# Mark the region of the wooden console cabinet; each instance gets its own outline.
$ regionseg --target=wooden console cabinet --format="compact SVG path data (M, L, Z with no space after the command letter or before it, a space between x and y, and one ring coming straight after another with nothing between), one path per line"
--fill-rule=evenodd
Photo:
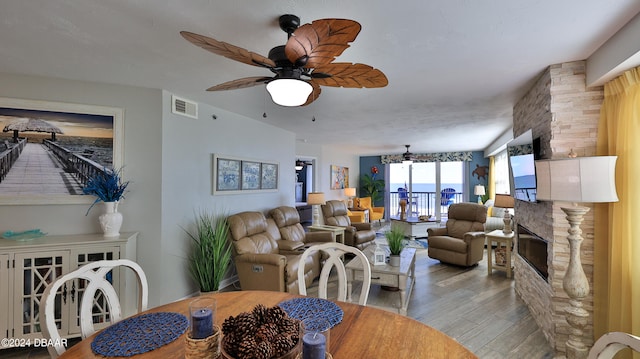
M59 277L89 262L107 259L136 259L136 247L137 233L122 233L120 237L106 238L101 234L48 236L26 241L19 241L0 239L0 334L6 338L34 339L41 338L39 315L41 297L47 285ZM83 291L86 285L84 280L73 280L63 285L56 298L56 320L59 324L59 332L62 337L80 336L79 309ZM123 313L127 314L136 309L127 307L135 304L137 293L137 282L127 283L127 278L132 275L124 270L114 270L110 277L123 305ZM99 323L107 323L109 319L105 297L99 292L94 299L94 322L100 327Z

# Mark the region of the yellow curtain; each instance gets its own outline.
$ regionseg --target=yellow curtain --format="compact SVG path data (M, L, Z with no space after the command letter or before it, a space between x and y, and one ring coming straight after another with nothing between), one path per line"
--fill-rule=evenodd
M491 199L495 199L495 157L490 155L489 160L489 165L488 186L488 190L489 198Z
M605 95L598 128L597 155L618 155L616 170L616 185L619 201L614 203L597 204L595 210L594 267L594 328L595 340L606 332L623 331L640 337L640 142L637 138L640 134L640 66L627 72L606 84L604 88ZM633 358L640 359L640 354L634 353Z

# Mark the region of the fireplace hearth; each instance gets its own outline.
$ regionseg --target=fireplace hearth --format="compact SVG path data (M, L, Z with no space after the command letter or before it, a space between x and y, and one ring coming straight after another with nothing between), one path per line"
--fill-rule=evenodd
M518 254L548 283L548 265L547 258L548 254L547 249L548 242L537 235L525 227L519 224L517 227L518 235Z

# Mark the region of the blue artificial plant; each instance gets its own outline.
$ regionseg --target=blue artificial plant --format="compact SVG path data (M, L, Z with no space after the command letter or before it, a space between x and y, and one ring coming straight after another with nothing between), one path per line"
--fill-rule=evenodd
M84 194L92 195L97 197L87 211L87 215L90 210L96 203L102 202L116 202L123 198L126 189L130 181L123 182L121 177L122 167L118 170L111 168L104 167L103 171L99 171L89 178L83 190Z

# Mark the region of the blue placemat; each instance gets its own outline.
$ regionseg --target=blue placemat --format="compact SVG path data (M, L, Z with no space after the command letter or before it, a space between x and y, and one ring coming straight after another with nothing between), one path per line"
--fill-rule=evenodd
M176 313L158 312L160 313L151 313L125 319L103 330L91 343L91 347L94 353L106 356L121 356L126 357L147 352L158 348L175 340L184 333L188 326L188 320L184 315Z
M307 327L315 325L318 322L313 319L324 319L329 322L331 328L341 322L344 314L343 310L336 303L320 298L306 297L304 298L297 298L284 301L278 304L290 317L301 320L306 322ZM326 329L324 328L310 328L313 329Z

